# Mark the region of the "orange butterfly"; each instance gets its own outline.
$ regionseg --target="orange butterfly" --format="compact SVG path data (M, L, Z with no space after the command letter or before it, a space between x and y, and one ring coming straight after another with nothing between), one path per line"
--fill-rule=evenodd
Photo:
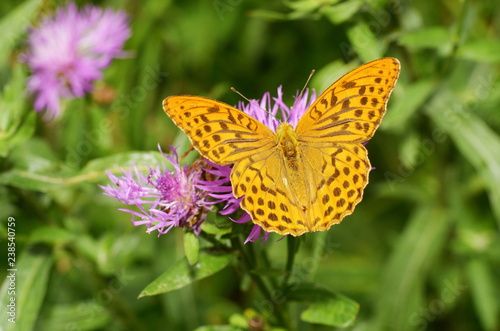
M232 165L231 180L234 195L238 198L244 196L240 206L251 215L253 221L267 231L297 236L306 232L327 230L352 212L357 203L361 201L371 167L365 147L361 144L370 139L378 127L386 111L386 104L400 73L400 62L394 58L383 58L365 64L349 72L334 83L309 107L294 129L290 124L282 122L276 130L276 134L263 124L239 110L222 102L206 98L193 96L170 96L163 101L163 107L168 116L187 134L195 148L206 158L219 165Z

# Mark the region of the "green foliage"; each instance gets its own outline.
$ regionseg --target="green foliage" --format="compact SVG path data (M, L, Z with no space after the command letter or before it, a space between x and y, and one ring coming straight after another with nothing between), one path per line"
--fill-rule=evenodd
M179 289L199 280L207 277L219 271L224 268L233 260L234 256L233 254L216 255L212 253L202 252L198 258L196 264L192 263L193 259L187 258L188 261L182 259L173 265L164 273L157 278L142 291L139 297L155 295L168 292Z
M127 56L113 61L91 95L62 103L63 117L49 123L33 110L33 98L25 90L29 69L18 57L27 47L27 27L36 26L63 2L30 0L0 3L0 159L0 246L7 261L8 243L15 243L16 325L4 314L0 320L2 330L114 330L330 330L336 328L357 330L498 330L500 326L500 235L500 38L497 1L309 0L264 1L260 0L168 1L152 0L97 1L98 5L127 11L133 34L126 44ZM398 57L403 68L381 127L367 146L373 169L363 200L352 215L328 231L277 241L281 236L271 234L267 244L242 242L252 228L249 224L236 224L216 213L209 213L199 235L177 228L162 237L130 222L130 215L116 209L127 207L102 194L99 185L108 185L107 170L118 176L135 164L145 173L152 167L166 162L156 145L168 153L170 145L179 147L179 156L188 150L190 143L161 110L161 101L169 95L188 94L207 96L235 105L241 98L229 90L230 85L252 100L269 91L273 97L279 84L289 105L313 68L317 70L309 86L320 92L342 75L363 62L386 56ZM0 300L5 308L11 298L7 266L1 270ZM198 155L191 153L181 162L191 165Z
M5 330L17 330L20 328L26 330L33 329L41 309L45 294L48 289L47 283L51 269L53 265L53 258L44 252L32 247L32 251L26 250L18 256L17 271L7 271L7 281L4 282L0 291L0 300L5 308L10 304L14 303L16 308L15 310L18 317L15 324L8 321L11 316L5 318L0 321L0 326ZM12 288L15 288L15 301L12 300L13 295L9 292L13 291Z

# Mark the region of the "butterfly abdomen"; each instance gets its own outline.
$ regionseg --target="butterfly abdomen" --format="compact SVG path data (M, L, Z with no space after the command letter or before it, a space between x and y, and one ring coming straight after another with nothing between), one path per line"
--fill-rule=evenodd
M303 161L300 155L300 143L297 134L292 126L287 123L282 123L276 130L276 143L282 155L282 159L285 163L283 169L284 173L282 174L283 178L287 178L289 180L286 184L291 193L290 199L294 201L295 205L302 211L304 216L307 209L309 200L307 194Z

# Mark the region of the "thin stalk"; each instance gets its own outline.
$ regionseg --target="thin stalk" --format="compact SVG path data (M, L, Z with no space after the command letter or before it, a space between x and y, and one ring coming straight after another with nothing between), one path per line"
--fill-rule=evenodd
M289 280L292 273L296 252L298 251L299 243L298 239L290 235L288 236L287 237L287 261L285 271L283 278L282 288L286 289Z
M284 317L283 313L280 306L275 303L272 296L270 291L261 276L252 272L256 267L255 261L252 258L249 252L252 248L251 247L245 248L251 245L243 245L240 238L232 238L231 241L233 245L240 253L242 258L241 259L245 270L250 276L252 280L257 286L259 290L265 299L272 305L276 308L273 311L279 323L287 329L290 329L289 325Z

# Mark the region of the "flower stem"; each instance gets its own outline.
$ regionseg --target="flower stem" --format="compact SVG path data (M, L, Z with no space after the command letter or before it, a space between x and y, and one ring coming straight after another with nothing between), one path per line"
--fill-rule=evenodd
M288 286L288 282L292 273L293 266L295 258L295 256L297 252L299 247L299 243L300 243L297 238L290 235L288 236L287 237L287 260L282 286L284 290Z
M233 245L240 253L242 258L243 266L245 270L249 275L254 283L256 284L264 298L268 301L268 303L274 307L273 311L280 325L287 327L288 323L284 317L282 310L282 306L277 304L273 298L270 291L261 276L254 272L256 268L256 263L251 254L247 251L246 246L250 250L252 249L251 245L243 245L240 238L238 237L236 238L232 238L231 241Z

